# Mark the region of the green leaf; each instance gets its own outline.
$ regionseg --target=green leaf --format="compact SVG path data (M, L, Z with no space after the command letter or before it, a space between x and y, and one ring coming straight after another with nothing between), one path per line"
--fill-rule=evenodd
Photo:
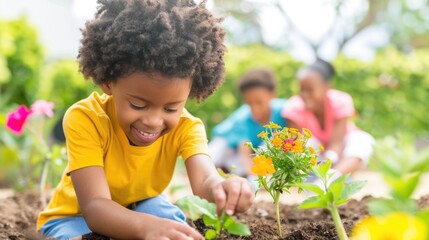
M366 183L366 181L353 181L355 182L346 183L341 195L340 199L347 199L355 193L359 191L359 190L363 188L363 187Z
M331 167L331 162L330 160L326 160L320 165L319 165L318 169L323 180L324 179L327 177L327 174L329 170Z
M231 216L225 214L226 216L223 221L224 221L223 224L224 228L226 228L236 220Z
M343 191L345 182L348 177L347 175L344 175L334 180L328 187L327 193L332 193L332 201L335 202L339 199Z
M196 220L202 217L203 214L213 219L217 219L216 212L216 205L213 203L209 203L207 200L199 198L198 196L185 196L177 201L176 204L183 211L184 211L191 220Z
M207 226L215 226L216 222L217 224L219 220L216 218L212 218L208 215L205 215L205 213L202 217L203 223Z
M305 182L307 183L298 183L293 185L295 186L304 189L305 189L314 193L318 195L323 195L325 193L323 189L321 189L318 185L311 183Z
M205 239L210 240L215 239L217 236L216 232L212 229L210 229L206 231L205 234Z
M225 226L225 228L229 233L233 235L244 236L250 236L251 234L250 229L245 225L241 223L234 221L231 223L227 225L229 226Z
M321 208L325 208L327 207L327 203L326 199L322 198L318 196L312 196L303 201L298 207L298 209L304 209Z
M412 173L410 174L402 174L401 178L386 177L385 179L387 182L391 187L394 193L399 197L403 199L407 199L411 196L418 184L421 176L421 173Z

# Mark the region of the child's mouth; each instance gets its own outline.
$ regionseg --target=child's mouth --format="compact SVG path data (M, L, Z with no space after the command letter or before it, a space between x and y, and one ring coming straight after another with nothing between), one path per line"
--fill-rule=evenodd
M139 130L140 129L133 128L133 129L137 136L140 142L144 144L144 145L149 144L150 144L156 140L157 139L158 139L161 134L161 132L147 132Z

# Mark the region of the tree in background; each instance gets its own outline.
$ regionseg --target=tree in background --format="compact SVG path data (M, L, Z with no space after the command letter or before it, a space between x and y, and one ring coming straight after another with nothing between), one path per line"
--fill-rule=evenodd
M263 17L265 11L278 11L286 24L286 29L280 29L285 39L290 39L291 35L298 36L312 51L315 57L320 57L320 50L323 45L335 42L338 55L349 43L359 35L369 29L378 30L387 35L390 43L402 50L408 50L412 48L429 46L429 30L428 19L429 5L427 0L328 0L323 2L333 15L330 25L323 34L316 40L304 32L293 18L289 6L290 1L276 0L213 0L217 11L227 16L226 28L230 29L229 34L231 41L236 44L244 44L257 42L267 46L271 46L265 39ZM310 15L308 17L316 23L321 20ZM282 43L279 47L284 48L286 44ZM315 7L309 4L308 8ZM279 24L269 23L275 25Z

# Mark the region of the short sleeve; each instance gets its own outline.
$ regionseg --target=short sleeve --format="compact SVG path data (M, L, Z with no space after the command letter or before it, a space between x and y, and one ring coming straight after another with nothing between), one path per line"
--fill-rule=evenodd
M283 108L281 113L282 117L295 123L295 124L302 125L299 123L302 123L304 119L304 115L303 113L305 109L305 108L304 104L302 100L299 96L294 96L288 100Z
M190 157L197 154L204 154L209 155L208 146L208 142L204 125L200 119L194 118L195 119L184 118L182 123L179 122L181 130L179 132L180 136L179 149L179 156L180 154L185 161Z
M103 166L103 149L101 129L98 117L95 113L80 107L76 107L70 109L66 114L64 118L63 124L66 141L68 160L69 160L68 164L67 175L72 171L89 166Z
M331 104L333 116L336 119L347 118L352 116L355 114L355 110L352 97L348 94L347 93L336 90L331 90L328 92L328 96Z

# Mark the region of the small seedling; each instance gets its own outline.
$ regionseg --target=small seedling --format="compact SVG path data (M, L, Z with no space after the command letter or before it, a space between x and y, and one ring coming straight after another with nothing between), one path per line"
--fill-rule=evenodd
M313 167L313 172L316 176L316 177L322 181L323 187L310 182L297 184L297 186L315 193L316 195L308 198L301 203L298 208L302 209L323 208L329 210L335 225L338 236L340 240L344 240L348 239L347 235L342 222L337 208L348 201L350 196L361 189L364 185L366 181L359 181L347 183L346 182L348 175L344 175L336 179L330 184L328 184L335 173L330 173L331 163L329 159L318 165Z
M234 217L228 215L223 212L219 218L216 212L216 205L213 203L209 203L207 200L199 198L198 196L187 196L183 198L178 200L175 204L193 221L202 218L203 222L206 226L210 228L205 233L205 239L215 239L221 235L224 230L232 235L243 236L250 236L251 232L247 226L243 224L238 222Z

